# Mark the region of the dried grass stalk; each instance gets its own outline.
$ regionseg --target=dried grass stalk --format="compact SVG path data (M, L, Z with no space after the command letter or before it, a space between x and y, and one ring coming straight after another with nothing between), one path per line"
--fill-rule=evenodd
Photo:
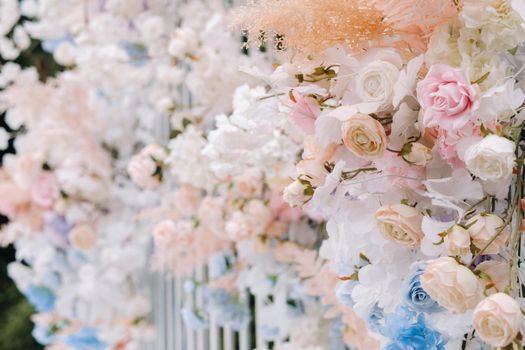
M305 53L318 53L337 44L343 45L352 53L371 47L393 46L410 50L424 51L429 37L433 30L457 15L459 7L458 0L260 0L234 10L232 14L232 28L246 30L250 38L249 43L258 44L277 37L276 45L280 48L291 49Z

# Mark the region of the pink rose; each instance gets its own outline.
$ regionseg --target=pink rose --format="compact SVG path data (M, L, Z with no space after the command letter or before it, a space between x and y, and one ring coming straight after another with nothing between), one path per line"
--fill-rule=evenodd
M449 165L455 168L459 168L464 166L463 162L459 158L456 148L456 146L459 140L458 138L450 137L446 131L442 131L444 132L440 132L438 138L437 137L438 152L442 159L446 161Z
M474 316L473 325L476 332L482 340L494 347L505 347L513 342L520 330L523 318L520 306L517 301L508 295L503 293L496 293L486 298L478 304L474 312Z
M462 70L453 68L445 65L433 65L425 78L417 84L417 94L419 102L424 110L423 122L425 127L433 127L437 126L450 131L460 129L476 116L475 112L478 110L479 106L478 94L474 86L472 86Z
M290 114L290 117L293 122L307 134L314 134L315 130L315 122L320 112L319 106L313 99L303 96L299 96L293 104Z
M51 172L42 172L34 181L31 187L31 193L32 201L41 207L48 208L52 206L54 202L59 196L60 192L54 176Z

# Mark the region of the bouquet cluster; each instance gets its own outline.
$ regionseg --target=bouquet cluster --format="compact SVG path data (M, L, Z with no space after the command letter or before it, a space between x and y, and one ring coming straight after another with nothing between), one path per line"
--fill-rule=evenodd
M524 124L522 80L525 9L521 1L466 0L460 1L349 1L344 4L269 0L245 7L237 12L236 21L250 33L265 32L270 42L275 34L277 49L290 53L266 80L271 87L267 96L275 96L287 118L303 131L303 153L296 163L295 180L284 189L284 198L289 204L325 219L328 237L322 244L318 255L327 260L340 281L336 287L339 301L352 310L366 323L366 328L352 330L377 340L372 348L400 349L481 349L487 344L496 348L521 348L523 326L522 202L524 146L522 132ZM340 38L338 30L346 23L357 33L356 40ZM355 13L357 6L365 23L344 21ZM351 341L356 348L371 348Z

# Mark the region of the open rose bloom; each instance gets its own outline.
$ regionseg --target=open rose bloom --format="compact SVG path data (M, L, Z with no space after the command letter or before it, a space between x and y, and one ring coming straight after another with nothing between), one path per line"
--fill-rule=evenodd
M0 168L0 214L9 220L0 229L0 243L18 249L8 272L34 308L34 339L51 349L96 350L110 349L203 350L222 341L221 347L294 350L377 350L523 348L524 241L522 233L525 144L524 118L525 8L522 0L281 0L236 1L198 0L25 1L5 0L0 3L0 57L0 107L7 129L0 129L0 147L14 154L3 155Z

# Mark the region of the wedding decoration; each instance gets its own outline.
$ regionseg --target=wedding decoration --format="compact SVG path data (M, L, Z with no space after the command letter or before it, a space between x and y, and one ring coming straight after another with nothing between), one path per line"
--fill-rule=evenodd
M254 40L267 33L262 39L270 41L277 35L277 50L288 53L280 66L266 78L272 88L266 93L277 100L290 121L303 131L303 155L296 163L295 180L283 190L286 202L325 219L328 236L318 252L329 264L340 280L336 287L339 301L352 310L366 323L366 329L353 328L376 339L374 347L364 347L351 340L348 345L360 348L413 349L450 349L483 348L484 344L499 348L521 348L523 321L520 309L522 301L522 223L523 129L522 51L525 10L520 1L350 1L340 4L338 15L332 15L332 4L286 1L261 1L237 10L234 24L248 30ZM349 28L338 25L345 17L346 7L360 19L344 22ZM285 27L285 22L303 22L299 27ZM338 35L337 28L346 31L351 39ZM407 39L407 33L411 39L419 38L421 45Z
M147 277L152 269L183 284L186 302L178 309L187 330L207 331L216 325L239 332L251 332L257 343L242 346L282 350L367 349L518 349L523 347L523 225L524 103L523 82L525 26L525 7L520 0L359 0L336 1L258 0L228 11L223 1L108 0L104 1L1 1L0 6L0 54L5 62L0 72L0 105L11 131L0 131L0 149L14 141L16 154L5 156L0 171L0 213L10 220L0 231L0 242L17 247L17 261L9 266L10 275L35 308L33 337L51 349L141 349L142 344L155 337ZM21 55L40 43L60 66L60 72L43 80L42 67L21 68Z

